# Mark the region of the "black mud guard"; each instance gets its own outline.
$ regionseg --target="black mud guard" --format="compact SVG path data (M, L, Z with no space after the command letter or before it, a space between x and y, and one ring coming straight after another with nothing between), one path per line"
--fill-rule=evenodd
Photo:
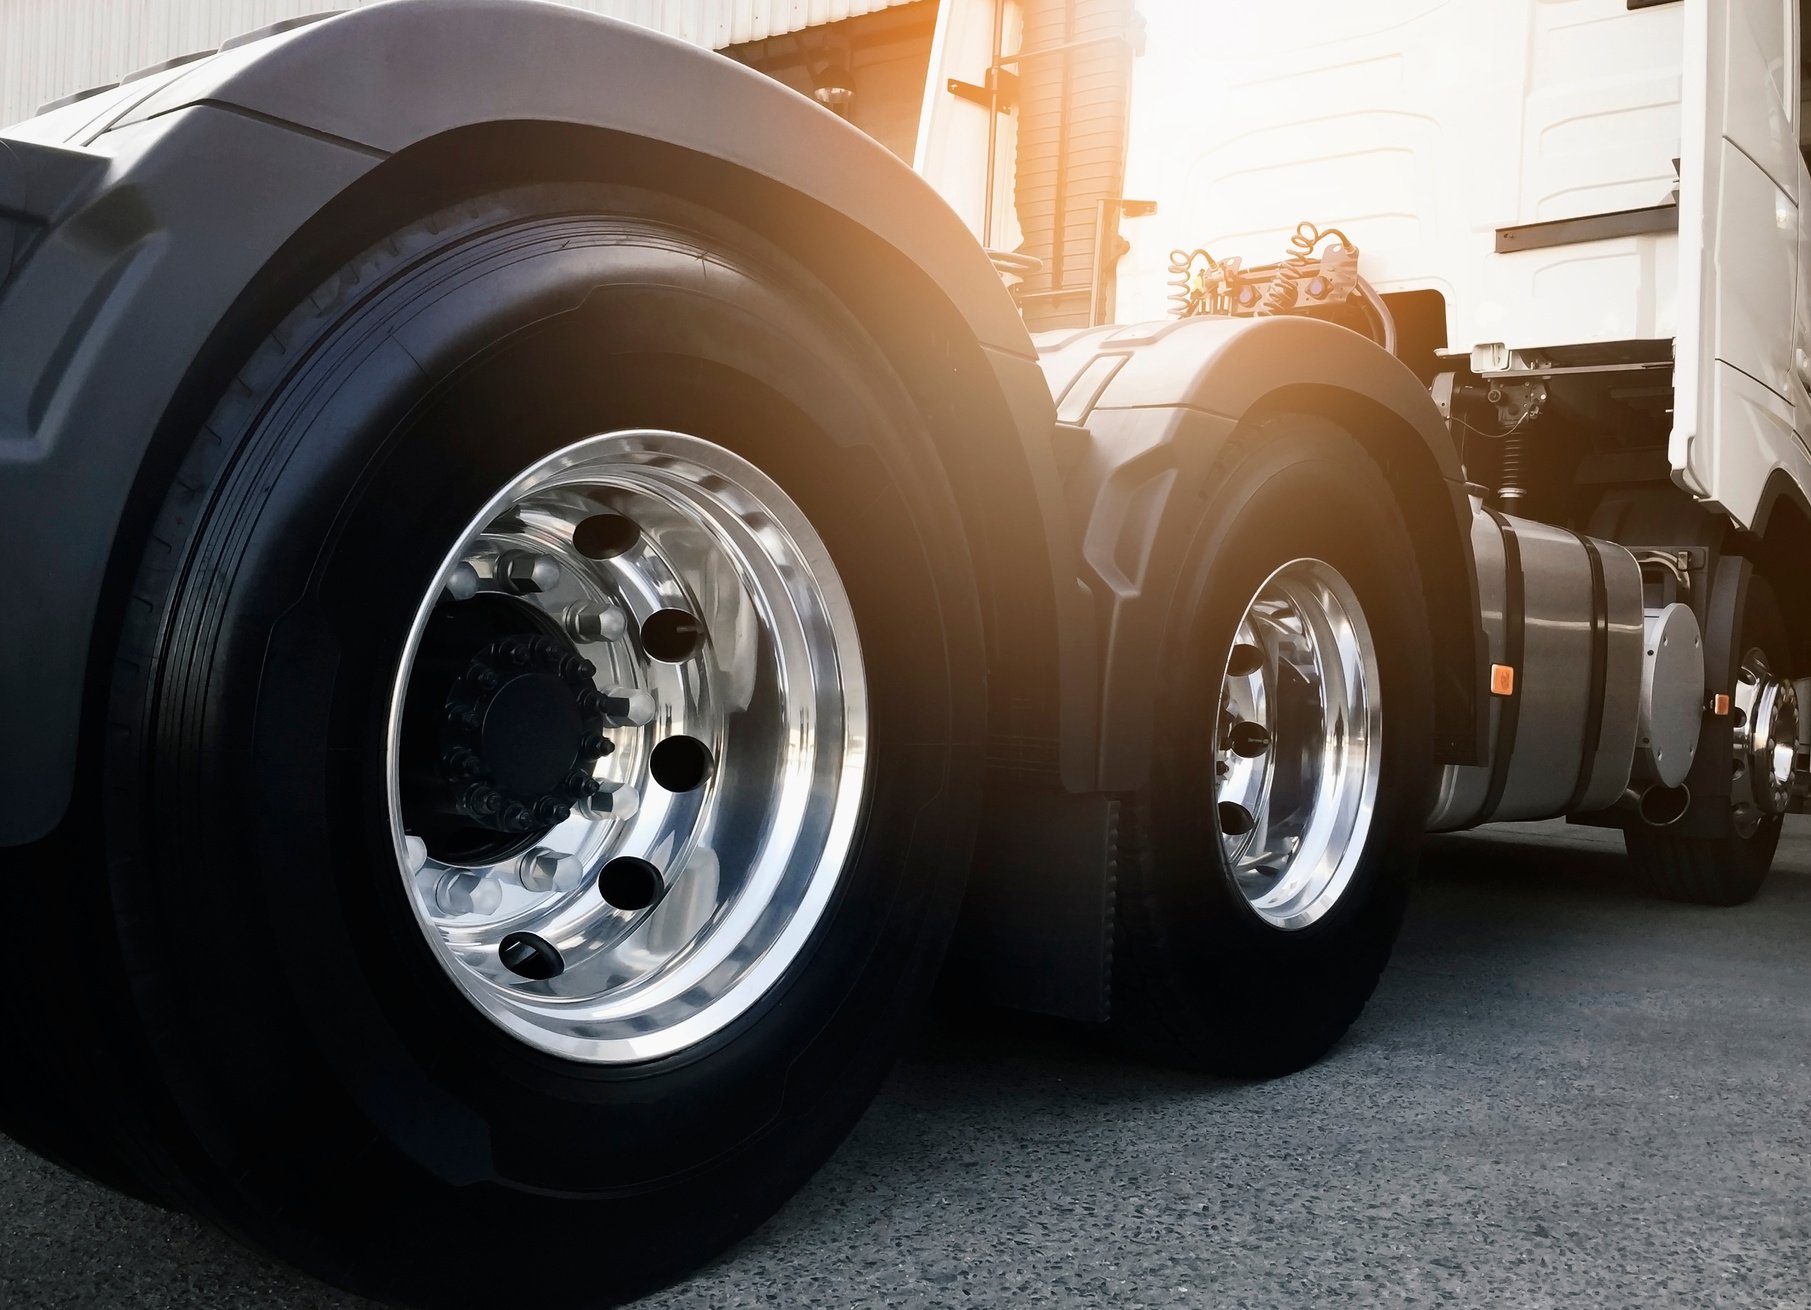
M731 61L640 28L532 0L399 0L310 23L125 83L0 133L0 502L8 567L0 572L0 847L30 844L57 826L74 792L81 714L106 670L89 667L91 652L103 651L153 502L219 389L288 305L393 225L369 230L374 210L422 200L393 194L408 162L432 159L469 187L485 131L510 130L509 149L549 141L575 176L664 188L732 214L804 260L873 329L926 409L964 503L988 612L991 677L1011 695L995 706L1005 748L1085 787L1093 752L1092 641L1052 453L1052 404L1028 337L985 254L934 192L881 146L807 99Z
M1368 447L1397 490L1414 538L1436 646L1436 755L1442 763L1476 763L1483 748L1480 686L1486 660L1470 541L1471 515L1457 449L1429 393L1405 365L1356 332L1310 318L1280 317L1259 319L1196 318L1138 327L1097 329L1039 340L1061 423L1086 430L1067 487L1099 633L1102 698L1098 786L1109 793L1137 789L1146 779L1152 739L1153 692L1166 674L1156 663L1186 542L1220 448L1240 425L1276 412L1312 413L1339 423Z

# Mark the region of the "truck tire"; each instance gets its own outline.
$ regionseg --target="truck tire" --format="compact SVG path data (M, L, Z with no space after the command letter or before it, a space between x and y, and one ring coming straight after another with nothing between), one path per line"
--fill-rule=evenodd
M1430 798L1432 713L1429 625L1409 532L1387 479L1352 436L1319 419L1286 416L1235 436L1220 464L1220 480L1199 508L1199 527L1179 582L1164 650L1170 676L1159 698L1151 783L1124 802L1112 1024L1128 1044L1149 1057L1245 1078L1298 1071L1328 1050L1356 1018L1385 966L1404 912Z
M1771 867L1782 831L1783 815L1742 810L1727 792L1697 798L1679 823L1699 830L1684 831L1624 821L1625 848L1639 881L1654 894L1665 899L1709 906L1728 907L1747 903L1757 895ZM1790 648L1784 619L1772 588L1762 577L1751 578L1738 622L1739 639L1732 650L1737 666L1732 682L1752 674L1781 669ZM1747 727L1739 710L1727 719L1706 715L1699 750L1741 760L1741 767L1752 767L1743 750L1732 750L1731 733L1741 734Z
M154 520L123 622L102 756L107 798L98 894L69 901L118 985L110 1013L65 1040L106 1049L113 1117L178 1201L270 1253L358 1293L414 1305L593 1304L636 1296L680 1276L762 1223L833 1150L869 1102L942 958L974 838L984 724L978 599L951 486L905 387L864 331L800 265L722 217L636 190L578 184L515 188L399 230L329 279L256 350L195 440Z

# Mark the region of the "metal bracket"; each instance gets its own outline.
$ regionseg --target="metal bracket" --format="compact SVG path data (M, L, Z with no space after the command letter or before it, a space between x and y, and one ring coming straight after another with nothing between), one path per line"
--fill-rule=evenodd
M1017 75L1002 69L994 68L987 71L985 85L978 85L952 78L947 80L946 89L955 96L992 109L996 112L1004 112L1018 103L1019 79Z

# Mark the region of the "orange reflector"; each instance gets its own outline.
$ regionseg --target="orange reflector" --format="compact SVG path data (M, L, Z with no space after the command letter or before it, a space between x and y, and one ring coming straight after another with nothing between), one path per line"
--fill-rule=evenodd
M1494 663L1491 667L1491 679L1490 690L1493 695L1505 697L1515 694L1515 669L1511 666Z
M1715 716L1728 716L1731 709L1731 697L1727 694L1719 693L1714 695L1712 711Z

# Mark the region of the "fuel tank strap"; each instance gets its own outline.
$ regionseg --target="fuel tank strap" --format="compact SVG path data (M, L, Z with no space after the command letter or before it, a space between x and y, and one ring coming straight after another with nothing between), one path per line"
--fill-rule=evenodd
M1603 558L1597 541L1581 534L1575 534L1583 547L1589 567L1592 603L1589 693L1577 783L1566 807L1568 813L1580 810L1593 782L1603 724L1609 638L1609 601Z
M1484 512L1496 523L1502 535L1504 566L1504 660L1518 674L1510 695L1501 698L1497 736L1492 753L1489 783L1480 813L1487 815L1495 813L1502 799L1514 759L1521 700L1524 690L1525 602L1523 569L1519 541L1511 521L1503 514L1487 508Z

